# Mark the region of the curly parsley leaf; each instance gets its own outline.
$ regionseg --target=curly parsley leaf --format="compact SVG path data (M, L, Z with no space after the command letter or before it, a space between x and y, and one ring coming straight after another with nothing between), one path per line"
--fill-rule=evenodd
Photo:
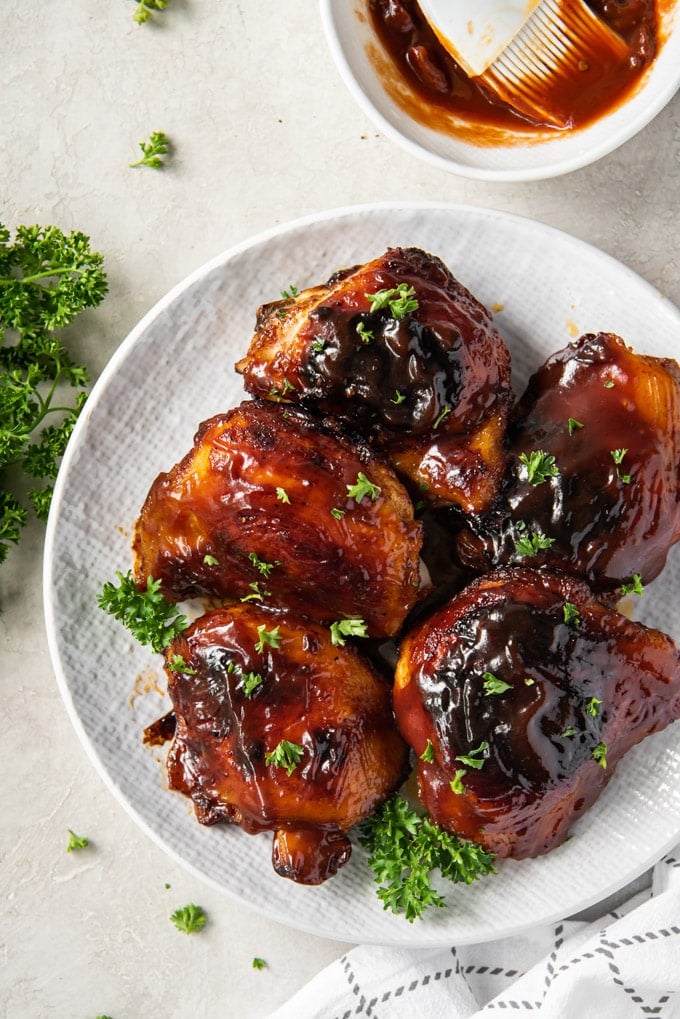
M381 489L370 481L363 472L359 471L357 475L357 481L352 485L346 485L348 499L353 499L356 503L360 503L363 499L367 497L374 501L378 499Z
M557 477L559 473L554 456L541 450L534 450L527 454L525 453L520 454L519 459L523 480L534 486L542 484L552 477Z
M446 901L431 885L431 873L437 870L450 881L469 884L477 878L495 872L492 855L473 843L465 841L435 825L428 817L422 817L413 812L406 801L397 795L379 807L375 814L360 824L359 842L369 851L368 863L375 875L379 887L377 893L385 908L404 915L410 923L421 916L428 907L442 908Z
M265 764L285 769L287 776L290 777L294 772L302 757L304 750L302 746L290 741L282 740L271 753L265 753Z
M136 0L138 5L137 9L133 15L133 20L138 24L143 24L154 16L154 12L161 11L167 7L168 0Z
M89 844L89 838L76 835L71 829L68 829L69 838L66 849L66 852L72 852L87 847Z
M146 590L139 590L130 571L124 575L117 571L118 586L109 581L105 583L98 597L98 603L101 608L121 622L141 644L150 646L154 652L160 652L177 636L187 628L189 620L183 615L178 613L175 606L166 600L160 590L161 583L148 576Z
M359 618L348 618L333 622L330 625L331 641L334 646L344 646L346 642L344 638L347 636L364 638L368 636L367 625L363 619Z
M207 919L206 915L202 907L194 904L190 904L178 909L171 915L170 919L177 928L179 930L187 934L192 934L198 932L206 925Z
M163 131L152 132L147 142L140 142L139 146L142 152L142 156L138 161L128 164L132 168L144 166L154 169L160 169L165 165L164 156L168 154L170 143L168 138Z
M401 283L395 288L382 289L373 294L365 294L366 299L371 302L369 311L374 312L387 308L393 318L399 320L414 311L420 306L416 297L414 288L405 283Z

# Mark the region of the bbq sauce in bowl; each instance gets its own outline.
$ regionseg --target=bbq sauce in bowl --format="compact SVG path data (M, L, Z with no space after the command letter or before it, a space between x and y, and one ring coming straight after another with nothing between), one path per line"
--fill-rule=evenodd
M555 127L520 113L487 91L479 79L468 77L439 40L422 13L416 0L368 0L369 13L384 52L372 54L373 61L387 91L403 110L416 121L444 133L458 132L461 122L474 131L475 144L496 144L501 131L505 138L513 133L528 135L556 131ZM592 10L627 42L628 54L623 60L604 52L598 61L584 65L582 82L552 90L547 98L547 106L557 114L563 114L568 130L585 128L626 101L639 85L645 71L654 60L659 44L659 22L656 0L586 0Z

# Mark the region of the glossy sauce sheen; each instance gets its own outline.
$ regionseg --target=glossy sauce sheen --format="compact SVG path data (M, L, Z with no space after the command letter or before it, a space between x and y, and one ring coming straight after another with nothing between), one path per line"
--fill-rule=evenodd
M671 639L598 604L583 583L562 575L528 570L501 570L468 587L405 640L397 670L394 707L401 731L419 756L431 739L436 759L430 763L418 760L420 796L435 821L503 856L521 858L543 854L565 839L574 820L597 799L623 754L642 739L680 717L680 656ZM485 743L490 744L479 770L457 760ZM501 694L484 693L485 672L511 685ZM463 794L454 793L449 786L458 769L465 769ZM606 770L593 757L593 751L602 741L607 746ZM578 623L564 621L564 605L568 602L579 611ZM594 715L586 709L592 697L601 701Z
M446 130L447 118L452 114L470 124L524 132L546 129L546 125L539 122L533 123L487 92L477 79L468 78L437 38L414 0L368 0L368 10L383 47L389 56L391 73L401 77L416 100L407 103L409 114L421 122L440 130ZM589 0L589 7L627 41L630 55L622 61L603 53L599 63L591 58L579 86L548 95L548 105L558 114L567 114L570 129L585 127L622 103L636 86L644 69L650 65L657 51L658 18L655 0ZM403 88L390 88L391 95L404 103ZM481 133L476 141L484 143Z
M347 616L364 618L372 637L394 634L419 596L420 524L414 520L412 503L393 472L366 449L337 436L299 409L252 401L203 423L190 453L167 474L161 474L152 485L136 526L134 549L136 556L135 577L141 586L149 575L161 581L165 595L177 599L206 594L229 598L248 597L289 607L312 618L331 621ZM348 487L355 485L361 472L376 486L375 497L349 498Z
M388 456L398 473L432 502L455 503L467 512L490 504L504 467L502 436L512 400L509 353L488 312L450 272L440 259L416 248L392 248L369 263L335 274L327 283L304 290L294 298L265 305L259 311L257 325L247 356L237 363L248 391L259 397L300 403L316 415L331 415L347 423ZM372 311L370 295L403 286L413 290L418 308L397 319L386 308Z
M680 370L674 361L635 354L613 334L588 335L551 357L533 376L515 411L509 433L509 473L496 510L489 517L471 525L458 540L460 556L466 566L483 571L500 564L550 565L588 580L595 591L612 592L636 573L648 584L662 571L670 546L680 538ZM537 485L530 484L518 457L540 450L554 456L558 474ZM553 539L553 545L527 560L515 551L520 526ZM611 455L618 450L626 450L619 465Z
M350 846L345 831L364 817L397 788L405 776L408 754L392 718L390 688L353 648L333 646L328 630L285 613L274 613L255 606L240 605L208 612L170 646L165 657L169 665L178 654L185 661L186 673L166 668L170 695L177 718L176 734L167 760L170 785L193 799L198 819L205 825L225 821L240 825L247 833L274 830L274 867L281 875L313 885L332 875L349 858ZM302 755L292 774L264 760L283 739L302 747ZM270 633L278 628L279 646L256 647L261 625ZM245 694L243 676L255 672L263 678L250 697Z

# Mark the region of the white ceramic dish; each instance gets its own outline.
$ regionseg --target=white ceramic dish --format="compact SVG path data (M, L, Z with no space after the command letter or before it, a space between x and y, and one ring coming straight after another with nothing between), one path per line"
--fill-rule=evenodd
M130 531L153 477L185 454L199 421L238 402L243 394L232 364L249 343L256 307L292 283L301 287L323 280L337 268L373 258L390 245L417 245L441 256L460 279L489 307L503 305L496 318L512 350L516 387L522 387L530 371L578 332L603 329L620 332L638 351L669 356L677 351L680 315L659 293L615 260L571 237L536 223L497 212L461 207L416 204L339 210L284 226L224 253L170 292L127 337L100 378L74 432L59 477L48 527L44 579L46 623L56 675L67 709L90 757L112 792L153 839L184 865L230 895L282 923L341 940L417 946L485 941L576 912L634 879L680 837L680 725L650 739L626 758L599 803L580 821L571 841L541 860L501 864L498 875L470 887L451 886L444 891L449 905L412 926L381 908L361 848L341 872L319 889L302 888L276 876L270 865L270 836L251 837L230 826L200 827L185 797L166 791L161 752L143 748L140 730L166 710L164 700L153 689L130 703L137 676L148 689L160 674L159 659L136 645L119 624L96 607L103 582L130 567ZM680 558L673 557L664 574L641 599L645 619L680 638Z
M665 41L652 67L646 72L642 84L627 102L586 129L572 132L555 133L521 143L511 137L506 144L493 145L475 144L469 137L469 129L459 136L440 133L415 121L389 96L377 71L371 52L383 51L366 12L368 0L320 0L322 18L329 47L342 78L356 100L381 131L412 154L439 168L464 176L484 180L521 181L543 179L568 173L595 161L617 148L644 128L671 99L680 86L680 6L663 3L662 30Z

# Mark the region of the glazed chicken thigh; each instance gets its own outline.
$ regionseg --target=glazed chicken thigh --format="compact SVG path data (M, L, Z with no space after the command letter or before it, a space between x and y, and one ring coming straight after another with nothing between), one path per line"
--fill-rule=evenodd
M462 564L483 573L497 565L518 564L531 555L531 565L554 566L587 580L594 591L613 593L637 574L643 584L651 582L663 569L669 548L680 538L680 370L674 361L634 353L615 334L589 334L552 356L532 378L515 411L509 433L509 469L499 502L489 516L468 523L457 543Z
M504 470L503 437L511 400L509 353L485 308L455 279L440 259L416 248L394 248L369 263L337 273L326 283L264 306L258 312L256 331L246 356L237 363L247 390L258 397L300 403L320 415L331 414L350 423L375 446L385 451L398 473L418 490L420 499L457 506L466 512L483 511L490 505Z
M201 424L192 451L168 473L159 475L152 486L138 519L134 538L135 578L141 587L149 576L161 581L164 595L174 600L204 594L284 605L318 620L331 621L345 617L362 618L371 637L395 634L419 596L421 525L414 520L412 503L392 470L367 449L336 434L299 409L254 400Z
M503 857L525 858L544 854L564 841L575 821L597 800L623 755L637 743L680 717L680 654L670 638L599 604L584 583L556 572L506 568L472 583L404 640L396 672L394 704L399 729L418 757L419 796L435 822Z
M391 688L352 647L334 645L328 629L284 613L242 604L212 611L201 617L166 649L165 657L170 696L176 716L176 728L168 759L170 786L192 798L200 823L232 822L250 833L274 831L273 866L279 874L305 884L318 884L334 874L349 858L351 849L346 832L396 790L406 775L408 750L397 731L391 712Z

